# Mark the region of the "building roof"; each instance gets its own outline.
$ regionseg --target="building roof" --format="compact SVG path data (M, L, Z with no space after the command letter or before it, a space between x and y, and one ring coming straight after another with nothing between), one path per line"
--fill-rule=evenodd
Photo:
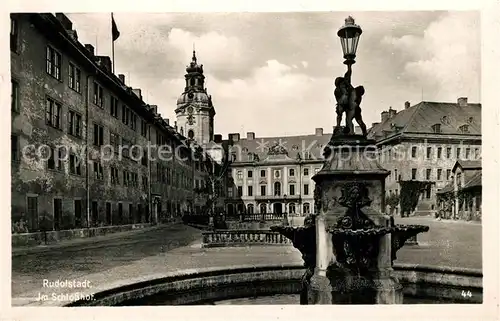
M449 182L445 187L436 192L436 194L442 194L454 191L454 187L453 182Z
M259 161L277 161L292 160L300 158L304 160L309 159L323 159L323 148L329 143L332 133L292 136L260 137L256 137L252 139L244 138L233 142L233 147L232 151L236 153L238 162L253 161L253 155L256 155ZM311 158L305 158L305 152L309 152Z
M481 160L458 160L455 164L452 169L452 172L455 172L456 168L459 166L464 170L477 170L482 168L482 164Z
M471 103L460 104L456 103L450 103L422 101L416 105L407 108L397 113L392 117L382 122L375 125L370 129L368 137L377 140L386 139L401 134L423 134L446 135L481 135L481 104ZM460 130L462 125L467 125L468 129L465 133ZM435 124L439 125L439 132L435 132Z
M467 182L466 182L463 188L464 189L472 188L475 187L482 186L482 173L481 171L472 176L471 179Z

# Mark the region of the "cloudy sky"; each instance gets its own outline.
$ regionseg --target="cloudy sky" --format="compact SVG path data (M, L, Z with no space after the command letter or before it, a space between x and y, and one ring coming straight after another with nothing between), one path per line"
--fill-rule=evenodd
M330 133L335 122L333 90L333 78L345 74L340 43L335 33L349 13L363 29L352 79L354 85L363 84L366 90L362 106L364 119L368 126L380 119L380 112L390 107L400 110L408 100L412 105L424 100L431 101L456 102L457 97L468 97L469 102L480 102L480 16L478 12L417 12L231 13L178 13L172 14L114 13L121 36L115 43L116 73L125 73L128 86L142 89L145 102L158 105L163 117L175 120L174 112L176 100L183 90L185 69L191 58L194 42L199 63L204 64L208 91L212 96L217 113L215 117L215 132L223 134L255 132L257 137L314 133L314 128L321 127ZM92 14L69 14L81 42L93 44L99 55L111 55L110 14L96 13Z

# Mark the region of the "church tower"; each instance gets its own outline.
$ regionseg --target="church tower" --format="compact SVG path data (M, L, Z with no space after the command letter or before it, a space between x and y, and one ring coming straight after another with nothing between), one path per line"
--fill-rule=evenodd
M180 96L177 101L177 107L175 111L177 120L177 124L179 133L187 138L195 140L199 145L207 144L213 140L214 132L214 122L215 110L212 103L211 96L207 94L207 91L204 85L205 76L203 74L203 65L198 64L195 51L193 51L192 61L186 68L184 92Z

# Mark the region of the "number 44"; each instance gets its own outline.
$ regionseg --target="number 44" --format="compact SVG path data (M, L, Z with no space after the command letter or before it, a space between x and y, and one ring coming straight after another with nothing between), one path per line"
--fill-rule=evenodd
M472 297L472 295L471 291L462 291L461 293L462 297L468 297L468 298Z

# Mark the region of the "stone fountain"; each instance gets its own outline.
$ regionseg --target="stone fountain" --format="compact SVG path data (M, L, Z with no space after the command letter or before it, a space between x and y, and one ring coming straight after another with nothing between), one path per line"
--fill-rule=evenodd
M290 239L295 247L301 252L306 270L302 281L301 304L403 304L402 286L394 276L392 266L398 250L404 245L405 241L419 233L428 231L429 227L420 225L396 225L391 217L384 214L385 204L385 179L391 173L380 166L377 160L377 148L374 140L366 139L366 132L362 135L356 135L353 130L352 119L362 123L360 104L364 89L360 95L350 84L351 66L354 62L356 46L344 45L348 36L357 37L362 33L360 27L354 24L354 20L350 16L339 32L344 49L355 50L350 52L344 51L348 72L340 81L347 81L351 99L341 100L341 93L335 92L337 100L337 113L346 113L346 127L341 129L339 118L331 139L324 151L325 160L322 168L313 178L316 184L315 193L315 214L307 217L302 227L274 226L270 229L276 231ZM349 39L357 45L357 39Z

